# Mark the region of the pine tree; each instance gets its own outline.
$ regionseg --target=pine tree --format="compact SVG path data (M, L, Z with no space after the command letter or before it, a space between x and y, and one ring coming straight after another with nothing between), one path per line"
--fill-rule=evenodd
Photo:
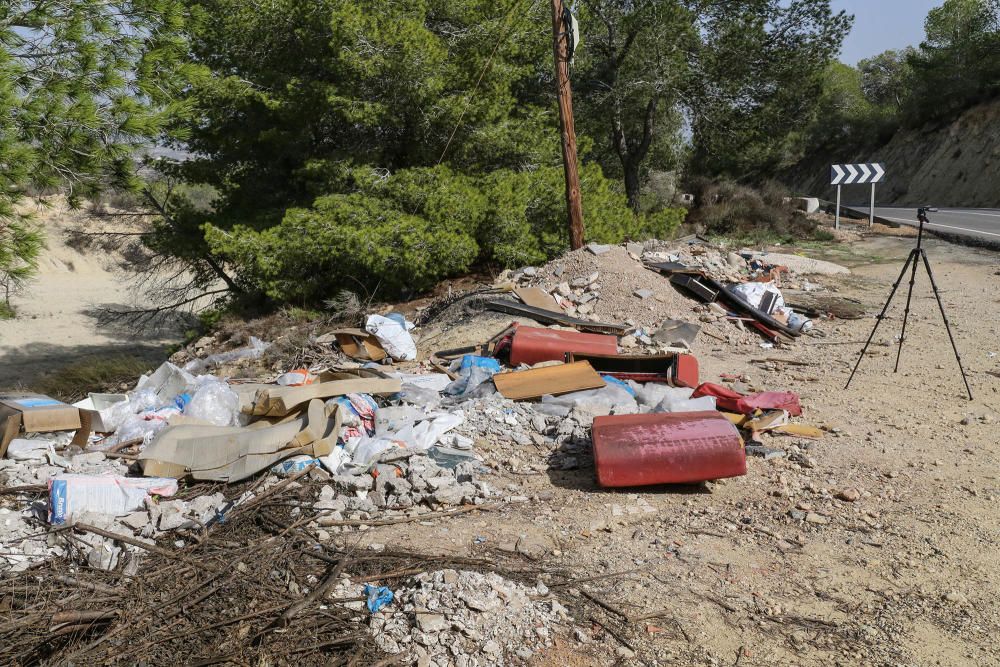
M183 111L173 99L173 92L187 73L181 59L186 51L181 29L186 16L181 0L74 0L70 2L49 2L45 0L8 0L0 4L0 249L0 283L7 295L32 277L43 241L42 232L17 212L17 203L29 190L64 190L73 206L107 188L130 189L138 188L135 154L162 138L169 119Z

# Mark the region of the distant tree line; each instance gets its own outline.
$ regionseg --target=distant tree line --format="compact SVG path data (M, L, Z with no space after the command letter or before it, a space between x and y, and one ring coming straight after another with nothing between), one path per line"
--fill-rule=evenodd
M831 63L824 75L822 93L816 108L816 120L804 134L803 153L822 153L834 148L844 151L877 147L887 141L899 128L913 128L948 123L970 107L996 98L1000 93L1000 2L996 0L946 0L943 5L930 11L925 22L925 37L919 46L900 50L891 50L861 61L854 67L837 62Z

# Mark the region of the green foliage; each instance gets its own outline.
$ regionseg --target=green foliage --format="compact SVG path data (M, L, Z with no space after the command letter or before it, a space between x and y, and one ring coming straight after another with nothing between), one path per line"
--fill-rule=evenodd
M913 84L913 71L910 60L916 57L916 50L909 47L902 50L889 50L859 62L858 67L861 77L861 88L866 100L877 108L888 108L896 114L901 111Z
M541 263L567 249L566 216L562 168L550 167L527 173L501 169L476 178L441 167L406 169L390 176L359 168L350 171L351 193L326 195L316 199L310 207L289 209L279 225L261 230L239 225L229 230L209 225L204 229L210 250L230 265L241 283L277 302L316 304L349 286L385 297L427 290L442 278L465 272L476 263L491 263L506 267ZM595 163L581 169L581 187L588 193L583 203L588 240L610 243L672 233L684 218L684 209L666 209L652 216L633 216L623 196L615 190Z
M913 86L904 118L909 125L916 125L929 121L948 120L969 107L1000 94L1000 4L993 0L946 0L943 5L930 11L925 22L926 39L907 61L913 72Z
M822 89L814 118L809 128L802 134L801 152L827 160L830 153L849 155L871 150L883 144L901 127L919 127L929 122L947 122L969 107L1000 95L1000 4L995 0L948 0L929 13L925 24L926 38L919 48L909 48L899 51L891 50L859 62L857 69L837 62L828 67L822 81Z
M181 111L181 106L170 99L170 91L183 77L179 61L186 48L179 36L184 14L181 0L75 0L71 2L47 2L40 0L9 0L0 7L0 166L0 283L9 290L22 285L34 274L43 235L18 217L16 203L28 190L65 189L72 205L109 187L126 189L138 187L132 163L134 150L161 135L168 119Z
M16 318L16 312L14 308L9 304L5 302L0 302L0 320L8 320Z
M679 169L685 156L680 132L683 120L681 103L690 81L689 55L694 51L698 38L694 13L678 1L627 3L614 0L586 0L579 5L581 29L586 38L573 66L577 129L598 138L592 154L607 174L622 179L633 210L639 213L641 179L651 166L663 171Z
M13 310L10 306L10 297L20 292L35 275L39 256L44 247L44 235L41 229L32 223L29 218L21 216L0 217L0 295L7 310L13 318Z
M311 208L290 208L279 225L259 232L244 226L237 226L228 232L212 226L206 226L206 239L213 253L226 258L237 270L241 279L252 288L279 302L316 303L348 284L353 283L395 294L407 289L422 290L430 287L438 279L467 269L479 251L475 241L457 222L444 228L434 226L426 219L401 211L391 201L354 194L335 194L318 198Z
M694 61L695 65L691 112L693 118L694 166L699 173L728 175L742 179L764 176L796 159L798 134L813 120L825 70L850 29L853 19L842 11L834 14L829 0L750 0L742 2L709 2L699 14L698 25L702 37Z
M696 197L696 208L690 213L689 222L701 228L704 233L711 236L727 237L740 243L756 245L779 242L783 243L798 239L814 238L817 231L816 223L786 201L788 191L773 181L765 182L759 190L727 181L713 181L709 179L697 179L690 184Z

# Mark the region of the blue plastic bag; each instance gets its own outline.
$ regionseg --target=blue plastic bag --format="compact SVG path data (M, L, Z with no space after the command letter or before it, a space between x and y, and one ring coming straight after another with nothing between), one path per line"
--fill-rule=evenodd
M387 587L377 587L367 584L364 586L364 594L367 599L366 604L369 611L373 614L377 612L385 606L392 602L394 598L393 592Z
M443 393L455 396L465 396L470 394L483 383L501 370L498 360L494 358L468 354L463 356L459 361L456 369L454 361L450 370L457 373L459 377L445 388Z

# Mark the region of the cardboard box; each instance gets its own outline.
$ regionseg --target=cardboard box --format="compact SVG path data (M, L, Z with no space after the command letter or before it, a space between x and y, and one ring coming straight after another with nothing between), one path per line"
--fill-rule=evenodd
M45 432L69 430L77 430L72 443L81 447L86 445L90 430L90 415L73 406L41 394L18 392L0 393L0 459L4 456L10 442L20 433Z
M88 398L73 404L73 406L90 415L91 427L94 432L103 433L112 431L109 422L113 407L119 403L129 400L126 394L113 394L89 393Z

